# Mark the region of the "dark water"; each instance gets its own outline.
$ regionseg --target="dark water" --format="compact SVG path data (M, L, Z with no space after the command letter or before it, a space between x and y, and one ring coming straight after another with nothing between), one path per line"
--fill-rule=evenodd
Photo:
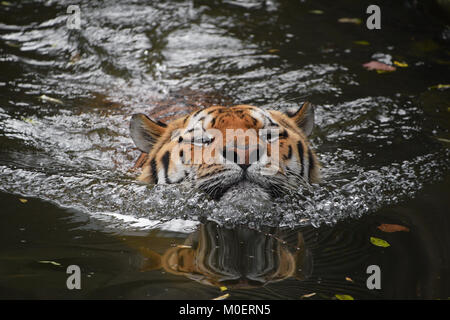
M360 299L401 298L447 299L450 295L449 182L449 150L450 90L435 86L449 84L450 32L444 11L431 1L381 1L382 29L373 31L365 28L366 10L371 1L246 1L43 1L1 2L0 7L0 193L2 208L0 216L0 298L64 298L211 299L229 292L229 299L335 299L338 294ZM180 104L193 98L215 96L229 104L245 103L281 110L295 106L306 99L316 104L317 124L311 140L323 165L324 183L274 201L219 204L194 191L164 186L153 188L134 183L137 173L129 170L138 156L128 133L129 116L136 112L153 113L162 102L177 97ZM383 74L365 70L361 65L372 60L406 62L408 66ZM77 264L82 270L82 290L66 289L66 267ZM78 3L81 10L81 29L67 29L67 6ZM369 265L379 265L381 272L381 290L368 290L366 283ZM402 231L388 232L380 230L379 225L402 226ZM361 18L362 24L338 23L339 18ZM382 248L371 243L370 238L384 239L390 246Z

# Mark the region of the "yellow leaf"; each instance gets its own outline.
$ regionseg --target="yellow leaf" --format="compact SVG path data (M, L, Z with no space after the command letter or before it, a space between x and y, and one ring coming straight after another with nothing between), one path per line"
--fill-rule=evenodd
M279 52L279 49L270 49L269 48L268 53L275 53Z
M39 263L47 264L51 264L57 266L61 266L61 264L54 261L50 261L42 260L44 261L39 261Z
M450 140L449 139L441 138L435 138L438 140L442 142L449 143L450 143Z
M445 89L450 88L450 84L437 84L439 85L430 86L429 89Z
M33 120L29 118L21 117L22 120L28 123L33 124L34 124L34 121Z
M371 44L369 42L364 40L359 40L361 41L354 41L355 44L368 46L369 45Z
M399 67L408 67L408 64L406 62L402 62L396 61L394 59L393 64L394 64Z
M342 300L354 300L354 299L351 295L341 294L337 294L335 295L337 299Z
M229 297L231 295L227 293L228 294L225 294L221 296L211 299L213 300L223 300Z
M322 10L310 10L309 13L314 14L320 15L324 13Z
M5 42L5 44L11 47L16 48L20 48L20 44L9 42Z
M306 294L301 296L301 299L306 298L312 297L313 296L317 294L315 293L309 293L311 294Z
M389 247L390 245L387 241L374 237L370 237L370 242L376 246L383 247Z
M222 291L226 291L228 288L225 286L221 286L220 289Z
M23 203L27 203L28 201L28 200L23 198L19 198L19 201Z
M345 280L350 282L354 282L353 281L350 277L345 277Z
M178 245L175 247L180 248L187 248L185 249L189 248L192 248L192 246L186 245Z
M375 71L379 74L390 73L394 71L395 70L377 70Z
M338 19L338 22L341 23L349 23L358 24L358 25L362 23L362 20L358 18L347 18L346 17Z
M5 6L11 6L11 3L7 1L1 1L1 4Z
M435 59L434 61L438 63L439 64L446 65L450 65L450 61L448 61L440 59Z

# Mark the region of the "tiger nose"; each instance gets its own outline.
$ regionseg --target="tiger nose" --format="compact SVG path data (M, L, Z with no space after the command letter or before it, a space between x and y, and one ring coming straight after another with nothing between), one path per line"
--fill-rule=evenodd
M248 147L243 148L239 148L234 147L230 148L225 148L223 156L229 161L231 161L239 165L244 171L248 169L253 163L259 161L260 155L260 151L258 146L252 147Z
M244 170L242 171L246 171L250 165L251 164L239 164L238 162L238 165Z

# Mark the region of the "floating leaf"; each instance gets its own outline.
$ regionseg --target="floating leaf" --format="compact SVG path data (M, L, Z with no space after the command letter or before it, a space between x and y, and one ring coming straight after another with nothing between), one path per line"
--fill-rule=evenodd
M336 294L335 297L340 300L354 300L354 299L351 295L341 294Z
M382 231L385 232L389 232L389 233L401 231L409 232L410 230L410 229L404 226L395 224L382 224L377 227L377 228Z
M371 61L362 65L364 67L369 70L374 70L384 72L392 72L396 70L396 67L391 66L377 61Z
M370 242L376 246L383 247L389 247L390 245L387 241L374 237L370 237Z
M226 291L228 288L225 286L221 286L220 289L222 291Z
M7 1L1 1L1 4L4 6L11 6L11 3Z
M446 89L450 88L450 84L437 84L439 85L430 86L429 89Z
M441 138L435 138L438 140L442 142L449 143L450 143L450 140L449 139Z
M46 101L58 104L63 104L63 102L61 100L54 98L44 95L41 95L39 98L44 101Z
M354 41L354 44L362 45L367 46L371 44L369 42L364 40L359 40L361 41Z
M27 203L28 201L28 200L23 198L19 198L19 201L23 203Z
M347 23L358 24L358 25L362 23L362 20L358 18L349 18L346 17L338 19L338 22L341 23Z
M439 49L439 44L433 40L432 39L428 39L424 41L414 41L413 44L413 50L419 53L428 53L435 50Z
M28 123L33 124L35 123L34 120L33 120L30 118L21 117L21 121L22 120Z
M396 66L401 67L408 67L408 64L406 62L402 62L396 61L394 60L393 62Z
M377 70L375 71L379 74L383 74L392 72L393 71L381 70Z
M301 296L301 299L308 298L309 298L316 295L316 293L312 293L308 294L305 294Z
M57 266L61 266L61 264L54 261L48 261L45 260L41 261L37 261L40 263L47 264L51 264Z
M276 53L280 51L279 49L270 49L269 48L268 53Z
M345 277L345 280L349 282L355 282L349 277Z
M314 14L320 15L324 13L322 10L310 10L309 13Z
M6 42L4 43L10 47L16 48L20 48L22 46L19 44L10 42Z
M73 64L77 62L81 59L81 57L79 53L75 53L70 59L70 62L68 63Z
M231 295L227 293L228 294L225 294L221 296L211 299L213 300L223 300L229 297Z
M180 248L187 248L185 249L189 248L192 248L192 246L186 245L178 245L175 247Z
M450 61L448 61L440 59L435 59L434 61L439 64L446 65L450 65Z

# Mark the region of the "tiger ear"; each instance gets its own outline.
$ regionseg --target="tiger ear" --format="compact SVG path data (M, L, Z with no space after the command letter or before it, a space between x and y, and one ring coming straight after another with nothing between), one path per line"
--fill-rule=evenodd
M162 136L165 131L166 125L160 121L156 122L152 120L143 114L133 114L130 123L130 135L136 146L141 151L145 153L149 153L151 149L158 139L158 138Z
M308 102L305 102L298 110L292 113L288 113L288 116L295 122L298 127L302 129L304 133L308 136L310 135L314 127L314 109L312 105Z

